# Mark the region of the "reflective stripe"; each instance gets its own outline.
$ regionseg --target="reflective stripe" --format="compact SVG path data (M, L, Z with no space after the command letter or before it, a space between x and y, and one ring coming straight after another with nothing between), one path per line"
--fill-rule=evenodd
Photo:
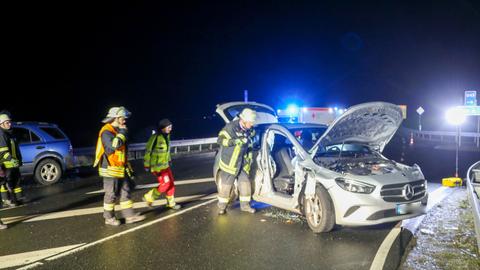
M0 147L0 152L7 151L9 150L8 147Z
M115 204L110 204L104 203L104 210L109 211L113 211L114 209Z
M6 159L10 157L10 153L8 152L4 154L3 158Z
M228 134L229 133L224 130L221 130L219 134L219 136L224 136L228 139L231 139L231 136Z
M220 159L219 165L220 169L230 174L235 174L236 172L236 168L234 167L230 167L227 165Z
M122 140L122 142L124 142L125 144L126 138L123 134L119 133L115 136Z
M0 192L7 192L8 191L4 185L3 184L0 188Z
M222 203L228 203L229 202L229 198L224 198L219 196L218 199L219 202Z
M122 209L126 209L134 207L133 206L133 201L130 200L126 201L120 202L120 205Z
M245 202L249 202L251 199L251 197L249 196L239 196L239 200Z
M14 193L21 193L22 192L22 188L20 187L18 187L14 189Z
M123 178L125 175L125 168L123 167L117 167L109 166L106 168L99 168L99 175L105 177Z
M173 194L172 196L166 196L167 202L168 202L168 206L172 207L176 205L176 203L174 199L174 198Z
M112 146L113 148L117 148L117 147L119 143L119 139L116 137L115 137L112 142Z
M11 138L10 144L11 143L12 150L11 150L13 158L17 158L16 149L16 147L14 142Z
M240 153L241 147L240 145L236 145L233 152L229 165L229 167L234 167L234 165L235 165Z

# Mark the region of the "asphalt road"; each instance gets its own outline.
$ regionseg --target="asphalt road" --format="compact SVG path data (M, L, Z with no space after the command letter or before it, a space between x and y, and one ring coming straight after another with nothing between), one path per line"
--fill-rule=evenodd
M147 215L147 219L141 223L112 227L103 225L102 208L101 178L84 171L80 176L49 187L30 186L26 190L29 201L27 205L12 209L0 209L0 216L11 228L0 232L0 268L34 266L38 269L242 269L294 269L369 269L380 248L396 224L386 224L372 227L352 228L337 227L332 233L314 235L304 220L298 216L261 204L255 206L260 212L253 214L241 213L236 205L226 216L218 216L216 212L215 199L216 188L212 180L213 153L207 153L175 158L173 167L176 178L176 198L184 207L178 211L164 209L161 200L153 209L147 208L140 198L148 189L146 185L155 183L154 177L140 171L141 163L135 164L139 173L133 198L137 209ZM433 189L439 186L429 186Z

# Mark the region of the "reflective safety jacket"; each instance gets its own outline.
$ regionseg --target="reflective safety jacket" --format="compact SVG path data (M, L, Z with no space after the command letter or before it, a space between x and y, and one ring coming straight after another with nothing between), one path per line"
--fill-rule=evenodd
M144 157L144 167L149 168L151 172L159 172L169 167L169 162L171 161L170 148L170 134L165 136L161 134L153 134L149 139L146 145L146 149Z
M93 166L95 167L99 165L99 175L103 177L124 178L126 173L131 176L133 172L127 160L126 133L127 133L126 129L117 129L108 123L103 126L99 133L96 148L95 160Z
M20 150L18 144L15 139L12 135L12 130L5 130L2 128L0 128L0 166L1 166L7 169L20 167L22 164L22 158Z
M218 136L217 142L220 146L219 154L220 156L219 166L221 170L232 175L238 175L242 168L248 175L250 172L251 165L253 160L252 153L253 148L252 143L255 132L253 129L247 130L242 130L238 119L227 124L220 132Z

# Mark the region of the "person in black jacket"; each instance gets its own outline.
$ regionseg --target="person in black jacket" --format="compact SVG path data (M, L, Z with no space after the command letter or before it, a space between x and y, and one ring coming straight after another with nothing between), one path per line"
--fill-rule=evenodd
M251 194L251 185L249 176L253 158L252 155L252 142L255 132L252 128L256 118L256 112L247 108L242 111L239 119L228 123L219 133L217 142L220 146L219 156L220 155L219 167L220 169L220 180L218 184L218 208L221 215L226 213L226 208L229 202L230 192L236 178L238 179L238 184L240 204L241 210L251 213L255 213L255 209L250 206Z
M9 114L2 112L0 115L0 165L5 174L4 178L0 178L0 192L3 205L11 207L16 206L22 203L22 189L19 185L21 176L19 167L22 165L22 158L18 144L12 133L11 125L11 118Z

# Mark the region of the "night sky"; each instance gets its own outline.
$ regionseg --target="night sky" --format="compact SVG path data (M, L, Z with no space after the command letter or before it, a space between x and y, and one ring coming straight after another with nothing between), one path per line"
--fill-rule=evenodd
M425 108L424 129L446 130L451 128L444 121L444 110L450 106L463 104L463 90L480 90L480 3L476 1L338 1L327 3L295 1L239 1L197 2L172 1L145 4L116 2L88 5L84 1L77 4L48 4L42 1L34 5L23 2L14 7L4 8L4 69L0 109L9 109L16 120L46 121L59 124L76 146L94 146L101 121L110 106L124 105L134 114L128 123L134 140L141 141L148 133L149 128L166 116L174 122L173 139L215 136L222 123L214 114L216 104L229 101L243 100L243 89L249 89L249 99L281 109L294 101L301 106L333 106L346 107L369 101L385 101L408 106L408 118L404 126L415 127L418 120L415 110L420 105Z

